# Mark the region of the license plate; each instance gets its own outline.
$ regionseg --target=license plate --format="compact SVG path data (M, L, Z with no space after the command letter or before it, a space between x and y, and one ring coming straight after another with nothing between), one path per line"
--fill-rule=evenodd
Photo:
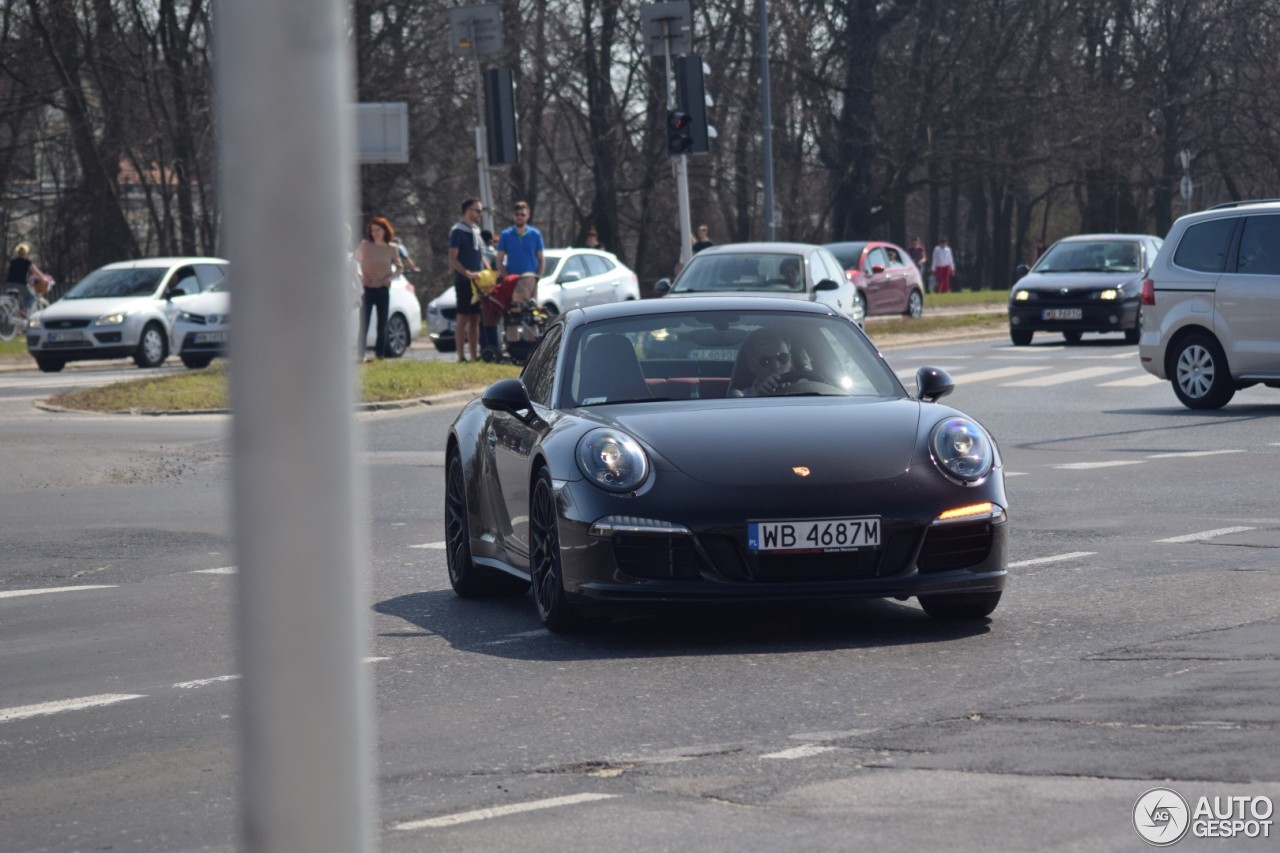
M196 333L194 336L194 343L224 343L228 342L228 332L224 331L218 332L210 332Z
M690 360L723 361L735 361L737 353L735 349L720 349L700 348L698 349L692 349L689 354Z
M750 521L747 526L748 549L752 551L846 551L879 546L881 539L881 521L879 517L777 521Z
M47 335L47 340L52 343L59 342L80 341L84 340L84 333L80 331L50 331Z
M1081 320L1083 315L1082 308L1051 308L1043 310L1043 320Z

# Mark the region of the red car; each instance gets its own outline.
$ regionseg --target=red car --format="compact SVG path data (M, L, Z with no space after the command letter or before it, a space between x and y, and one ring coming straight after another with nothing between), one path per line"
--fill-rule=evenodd
M922 313L925 292L920 272L905 249L892 243L880 241L857 241L824 244L843 266L849 279L854 283L866 315L883 314L904 314L911 317L919 317Z

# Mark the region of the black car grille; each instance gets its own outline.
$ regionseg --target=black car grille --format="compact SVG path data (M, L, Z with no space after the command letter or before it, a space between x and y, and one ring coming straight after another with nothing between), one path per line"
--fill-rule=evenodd
M648 535L640 536L617 535L613 540L615 560L622 571L633 576L654 579L672 579L695 580L700 578L703 565L691 538L681 536L673 537Z
M696 580L705 569L732 581L770 583L853 580L895 575L905 570L917 536L909 531L900 531L890 535L883 547L850 552L783 554L749 552L737 537L721 535L701 535L698 540L709 563L698 552L692 540L684 537L614 537L615 555L623 572L641 577Z
M47 329L52 329L57 330L87 328L90 324L91 320L84 320L74 319L72 320L51 320L45 321L41 324Z
M440 312L442 317L451 321L456 320L457 312L456 308L443 308Z
M106 332L96 334L95 337L99 343L103 344L118 343L122 341L122 332Z
M953 524L930 528L926 535L924 544L917 560L917 565L922 573L937 572L967 568L981 563L990 553L993 541L993 525L989 520L980 522Z

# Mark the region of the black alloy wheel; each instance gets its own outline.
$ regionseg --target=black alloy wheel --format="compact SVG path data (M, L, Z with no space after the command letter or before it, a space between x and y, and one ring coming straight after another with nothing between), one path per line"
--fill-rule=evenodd
M530 569L533 597L539 618L547 629L557 633L571 632L583 628L584 622L580 609L568 600L563 584L563 575L558 523L558 514L550 475L545 467L538 470L531 497L530 520Z
M996 609L1002 596L1001 592L997 592L924 595L918 597L921 606L929 616L936 619L957 620L973 620L987 617Z
M1193 409L1216 409L1225 406L1234 395L1236 388L1230 375L1225 355L1217 341L1210 335L1203 333L1192 333L1178 342L1170 355L1169 374L1175 395L1187 407Z
M522 579L476 565L471 552L465 477L459 453L454 449L448 456L446 479L445 514L446 558L450 583L457 596L465 598L522 595L528 588L528 584Z

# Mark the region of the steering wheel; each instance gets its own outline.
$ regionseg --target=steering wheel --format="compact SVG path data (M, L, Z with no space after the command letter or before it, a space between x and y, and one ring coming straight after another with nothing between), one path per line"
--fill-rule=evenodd
M778 380L780 384L790 384L802 380L807 380L828 385L834 384L828 378L818 371L811 369L797 369L779 375Z

